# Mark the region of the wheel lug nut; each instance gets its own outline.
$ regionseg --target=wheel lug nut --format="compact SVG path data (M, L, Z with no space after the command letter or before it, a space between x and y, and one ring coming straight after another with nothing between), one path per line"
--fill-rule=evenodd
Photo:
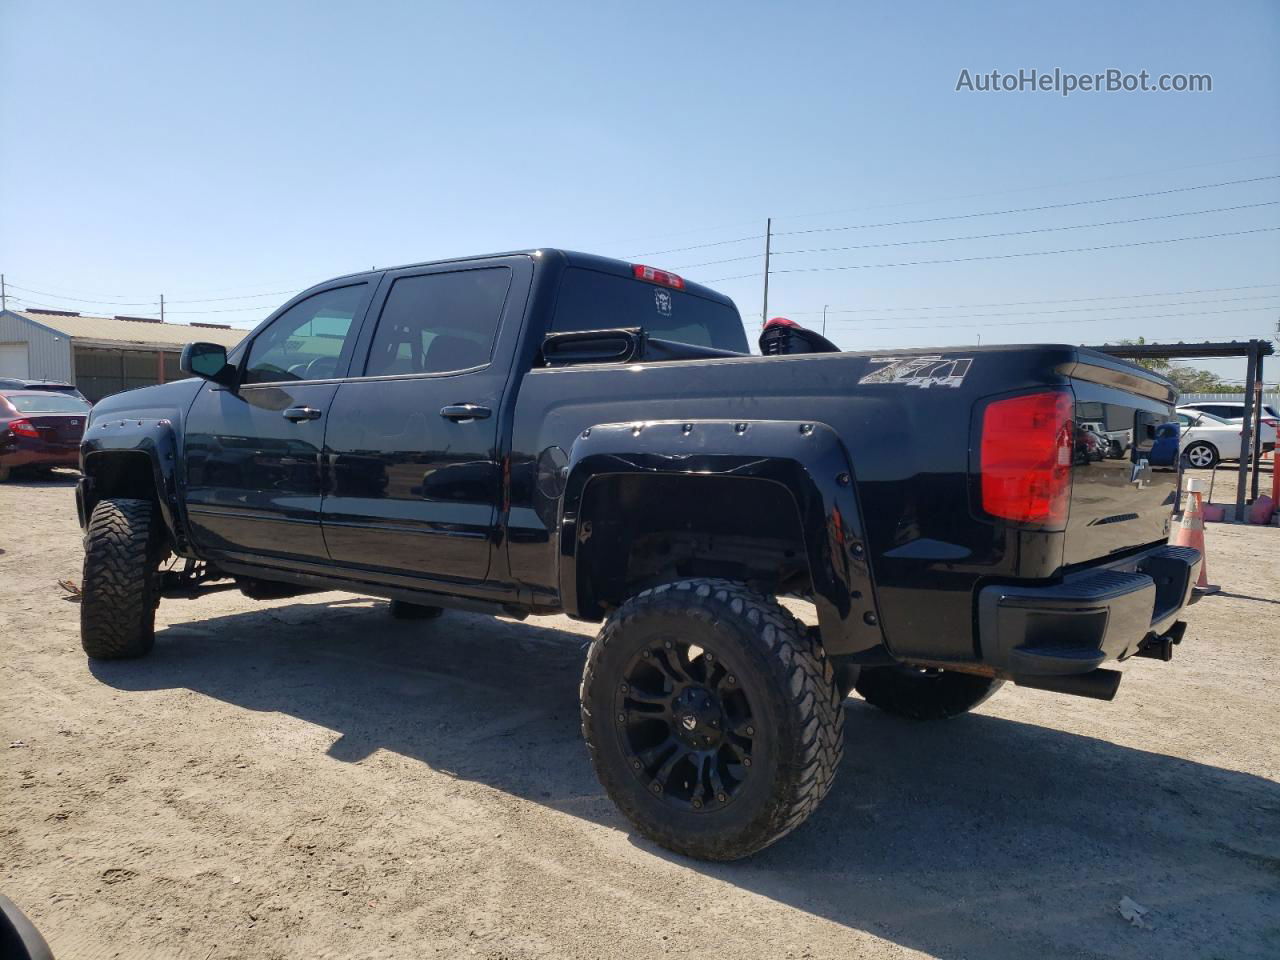
M667 642L666 640L664 645L666 649L672 649L673 645L672 641L668 640Z
M621 693L626 694L629 692L629 687L627 683L622 683L620 686Z
M736 684L736 677L733 675L729 675L727 678L727 682L731 685Z
M650 787L651 791L656 794L660 794L662 789L660 784L654 782Z
M695 798L692 802L692 806L696 809L700 809L702 806L702 801Z
M626 718L624 713L620 712L617 715L617 721L620 723L624 723Z
M642 765L639 760L633 760L632 763L633 769L640 770Z
M715 659L714 654L708 651L703 655L708 663L714 662Z
M747 726L745 729L745 734L748 736L754 736L754 726Z
M722 803L727 802L727 795L723 793L717 793L717 800Z
M749 757L745 757L743 760L743 767L750 767L752 764L752 759Z

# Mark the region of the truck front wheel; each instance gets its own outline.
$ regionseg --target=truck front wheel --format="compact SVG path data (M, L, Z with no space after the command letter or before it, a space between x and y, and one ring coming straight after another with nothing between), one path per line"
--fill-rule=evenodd
M150 652L154 644L154 614L160 598L159 564L165 552L162 529L151 501L137 499L105 499L95 506L86 531L81 602L81 642L86 655L96 659L140 658Z
M884 667L862 668L854 687L869 703L889 713L919 720L945 719L965 713L989 699L1003 684L1004 680L957 672L910 667L906 664Z
M715 579L690 579L645 590L625 603L609 618L590 648L581 686L582 729L597 776L612 800L645 837L678 853L711 860L731 860L747 856L776 841L804 821L829 790L843 753L843 710L830 665L820 645L785 608L735 582Z

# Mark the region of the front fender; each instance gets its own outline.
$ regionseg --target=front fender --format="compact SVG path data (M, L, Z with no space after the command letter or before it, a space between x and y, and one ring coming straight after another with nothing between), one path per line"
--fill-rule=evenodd
M108 417L94 420L86 431L81 444L82 477L77 487L77 505L81 526L85 526L97 502L107 496L137 496L141 492L120 484L119 476L134 477L137 472L110 470L110 465L122 457L145 458L149 467L150 480L162 519L169 532L175 553L185 556L192 556L186 532L178 467L180 443L173 422L166 418L119 419Z
M579 584L580 512L588 484L594 479L618 474L741 477L773 482L786 488L794 500L800 520L824 645L830 655L866 652L884 644L877 617L873 585L849 456L835 431L823 423L773 420L729 421L642 422L597 425L583 431L575 440L568 460L559 521L559 577L562 605L571 616L586 616L596 612L581 609Z

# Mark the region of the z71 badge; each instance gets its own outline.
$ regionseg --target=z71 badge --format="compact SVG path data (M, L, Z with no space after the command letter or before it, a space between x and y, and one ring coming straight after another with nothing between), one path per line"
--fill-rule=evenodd
M890 357L873 357L870 363L888 365L863 376L858 384L891 384L923 388L935 386L956 388L961 385L972 363L972 358L959 358L945 359L938 355L900 358Z

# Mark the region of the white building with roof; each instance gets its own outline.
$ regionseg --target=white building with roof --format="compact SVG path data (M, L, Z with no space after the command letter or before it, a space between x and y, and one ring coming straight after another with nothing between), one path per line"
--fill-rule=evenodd
M100 317L65 311L28 309L0 311L0 377L55 380L72 383L93 402L113 393L181 378L178 363L182 347L192 341L215 342L232 349L249 332L220 324L188 324L166 323L153 319L124 316Z

